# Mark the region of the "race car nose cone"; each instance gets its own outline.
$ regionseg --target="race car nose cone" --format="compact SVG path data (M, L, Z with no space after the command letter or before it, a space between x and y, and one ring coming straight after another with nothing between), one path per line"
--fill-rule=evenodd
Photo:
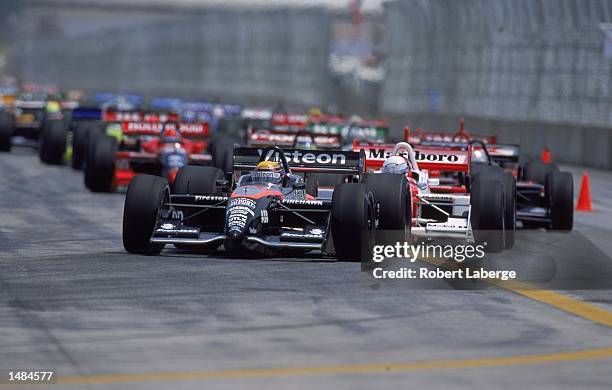
M237 230L230 230L227 235L227 238L233 241L235 241L239 239L241 235L241 232Z

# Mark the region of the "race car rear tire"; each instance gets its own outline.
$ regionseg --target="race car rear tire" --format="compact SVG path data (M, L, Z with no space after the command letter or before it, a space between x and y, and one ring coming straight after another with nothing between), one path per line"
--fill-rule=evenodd
M487 170L483 170L472 178L476 181L484 179L497 180L501 182L503 186L505 201L505 213L504 217L505 227L505 249L509 249L513 247L515 242L516 220L516 180L513 175L507 172L504 172L499 169L491 169Z
M233 152L234 144L231 139L222 138L218 138L218 139L214 147L213 162L214 167L221 169L225 173L231 172L233 167Z
M41 133L42 142L40 144L40 158L42 162L52 165L61 165L64 160L64 155L66 150L67 134L67 130L63 120L46 120Z
M71 164L72 168L79 170L83 169L87 154L89 139L92 133L96 135L102 133L102 123L98 122L89 122L85 121L83 122L75 122L73 126L72 149L73 150Z
M88 132L87 140L85 144L83 159L83 165L86 166L87 161L92 152L97 139L101 137L106 137L109 135L105 134L105 128L103 122L97 122L96 125L92 126Z
M559 171L559 166L555 163L545 163L536 159L525 164L523 168L523 177L525 181L530 181L544 185L546 180L546 175L550 173L555 171Z
M503 185L501 181L492 179L483 178L479 178L472 184L470 200L471 206L471 224L475 240L478 244L485 245L485 251L490 252L499 252L503 250L505 246L505 198Z
M0 152L10 152L12 146L11 142L14 131L14 117L8 112L0 111Z
M332 199L331 233L337 257L343 261L366 261L371 256L374 243L373 225L374 221L373 196L365 183L346 183L338 186L334 191Z
M387 173L380 174L369 174L365 176L364 182L372 193L374 201L374 208L378 221L376 239L377 243L391 244L397 242L405 242L409 237L412 218L411 214L412 208L411 195L408 181L404 175L399 175Z
M213 194L217 193L217 180L220 180L224 178L223 171L219 168L203 166L183 166L178 172L174 184L174 193L179 195L196 194Z
M151 175L137 175L130 183L127 190L123 214L123 228L122 232L123 244L126 251L130 253L149 255L159 254L166 244L152 243L150 241L156 223L159 210L163 201L168 200L170 195L168 181L163 178Z
M117 148L117 142L116 138L107 136L98 137L93 145L91 152L85 167L84 176L85 186L93 192L109 192L113 191L114 178L115 174L115 163Z
M546 177L546 182L545 189L549 202L551 223L548 229L560 231L572 231L574 210L573 205L573 179L570 173L556 171L549 173Z

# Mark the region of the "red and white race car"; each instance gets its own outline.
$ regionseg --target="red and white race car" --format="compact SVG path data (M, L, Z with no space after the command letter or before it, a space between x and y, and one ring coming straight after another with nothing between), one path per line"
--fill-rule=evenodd
M208 152L209 140L209 128L206 122L197 123L121 122L121 137L106 135L97 138L92 148L85 170L84 178L86 187L95 192L110 192L121 186L127 186L134 176L142 173L166 177L169 183L173 183L179 168L188 165L208 165L212 158Z
M501 174L472 175L470 169L472 146L468 144L451 148L447 147L421 146L412 147L407 141L396 144L354 144L354 151L365 150L367 175L363 180L372 191L376 203L380 231L387 231L398 241L412 237L429 239L444 238L459 239L469 243L487 243L486 250L494 253L513 246L514 239L514 219L507 221L507 209L515 207L513 202L507 203L507 191L513 191L506 187L507 176Z

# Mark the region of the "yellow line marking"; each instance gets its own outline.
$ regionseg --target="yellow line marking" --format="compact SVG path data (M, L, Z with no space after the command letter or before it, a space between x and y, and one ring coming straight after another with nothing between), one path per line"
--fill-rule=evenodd
M561 310L575 315L580 317L612 328L612 312L585 302L574 299L554 292L549 290L542 289L530 284L513 280L487 279L482 280L501 288L524 296L536 301L547 304ZM458 268L457 263L450 263L445 259L421 258L419 259L431 264L448 268Z
M58 384L102 384L132 382L183 381L209 379L255 378L268 377L287 377L321 375L358 374L377 372L398 372L422 370L441 369L478 368L483 367L540 364L549 363L612 358L612 347L607 348L593 349L543 354L467 359L443 360L351 365L310 366L291 368L262 368L206 371L129 374L119 374L80 376L58 376Z

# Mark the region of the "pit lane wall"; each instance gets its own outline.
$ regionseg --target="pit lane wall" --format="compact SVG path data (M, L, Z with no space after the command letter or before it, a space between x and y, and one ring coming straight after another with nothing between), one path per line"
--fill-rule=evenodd
M120 27L45 39L16 40L11 47L11 69L19 78L32 82L57 84L62 88L84 89L89 92L118 91L144 94L150 96L189 96L212 99L235 100L246 103L275 104L280 101L302 105L317 105L327 101L330 76L328 62L330 47L330 15L325 8L281 8L260 9L212 9L194 10L164 17L157 15L149 21L138 20Z
M503 142L521 142L523 150L529 156L537 156L545 145L551 148L558 161L612 169L612 44L607 37L607 26L600 24L612 22L612 0L461 0L398 0L386 3L386 19L389 42L387 65L381 100L382 109L389 114L397 132L406 123L434 130L457 129L460 116L465 116L467 128L480 133L496 133Z

